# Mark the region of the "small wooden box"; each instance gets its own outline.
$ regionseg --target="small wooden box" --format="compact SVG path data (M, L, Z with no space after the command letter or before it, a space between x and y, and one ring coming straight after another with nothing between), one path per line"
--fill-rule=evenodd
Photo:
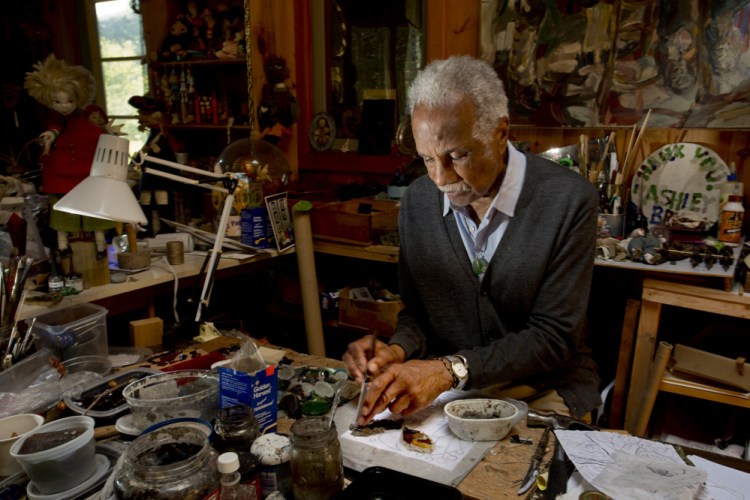
M398 319L398 314L405 307L401 300L389 301L360 300L352 298L351 289L347 287L340 291L338 301L339 323L345 325L366 330L373 330L389 336L393 333Z
M131 342L134 347L150 347L162 344L163 330L163 320L157 317L138 320L130 321L130 326Z
M347 243L367 245L380 243L377 239L377 235L383 233L386 228L397 228L399 207L397 201L391 200L359 199L353 199L343 202L337 202L319 205L313 208L311 215L311 229L314 237Z

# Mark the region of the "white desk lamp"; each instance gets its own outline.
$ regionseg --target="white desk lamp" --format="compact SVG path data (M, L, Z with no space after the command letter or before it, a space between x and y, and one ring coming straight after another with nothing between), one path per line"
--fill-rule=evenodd
M90 175L76 186L54 205L54 209L75 214L122 222L130 225L128 233L130 250L136 250L135 231L129 231L136 224L147 224L147 219L131 188L127 183L129 156L129 141L119 136L103 134L99 139ZM195 185L208 189L226 193L216 238L213 246L202 266L200 273L204 278L201 288L201 294L196 308L195 323L200 322L203 310L208 305L213 284L213 278L220 258L222 246L232 206L237 180L228 175L217 174L142 154L133 160L137 165L147 161L199 175L201 179L192 179L146 167L144 172L186 184ZM216 182L221 182L222 186L206 183L206 179Z

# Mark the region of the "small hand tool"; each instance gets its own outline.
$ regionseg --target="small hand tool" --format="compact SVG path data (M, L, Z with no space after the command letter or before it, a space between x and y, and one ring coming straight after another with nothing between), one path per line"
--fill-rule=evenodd
M545 454L549 438L550 430L547 426L544 431L532 458L530 466L518 490L518 495L522 495L528 491L535 483L538 475L540 474L540 467Z
M546 427L555 430L586 430L588 431L597 430L595 426L589 424L579 419L565 415L553 413L545 413L530 409L527 414L527 427Z
M374 356L375 348L376 335L372 333L370 348L366 355L366 361L365 372L360 391L360 395L355 415L355 419L349 428L352 429L358 427L357 422L362 410L371 376L367 370L367 365Z

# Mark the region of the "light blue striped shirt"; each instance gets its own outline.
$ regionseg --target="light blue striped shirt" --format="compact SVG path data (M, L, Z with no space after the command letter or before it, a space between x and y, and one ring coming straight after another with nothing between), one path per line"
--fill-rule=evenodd
M443 217L453 210L457 215L456 220L469 260L473 262L476 257L483 257L487 262L491 260L503 236L511 217L513 217L523 184L526 171L526 157L516 149L508 141L508 163L503 181L490 207L478 226L468 214L466 207L453 206L445 194ZM478 278L483 278L484 272ZM478 244L479 248L475 250Z

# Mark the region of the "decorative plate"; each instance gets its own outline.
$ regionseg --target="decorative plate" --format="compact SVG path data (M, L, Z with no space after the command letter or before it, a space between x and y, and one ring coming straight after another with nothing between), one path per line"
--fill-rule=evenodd
M725 162L711 149L699 144L683 143L667 144L651 153L640 166L634 175L631 187L631 201L640 207L650 226L667 224L673 216L698 221L707 229L719 220L720 187L725 183L730 172Z
M329 114L321 112L315 115L310 126L309 138L312 148L316 151L326 151L332 148L336 137L336 127L334 118Z

